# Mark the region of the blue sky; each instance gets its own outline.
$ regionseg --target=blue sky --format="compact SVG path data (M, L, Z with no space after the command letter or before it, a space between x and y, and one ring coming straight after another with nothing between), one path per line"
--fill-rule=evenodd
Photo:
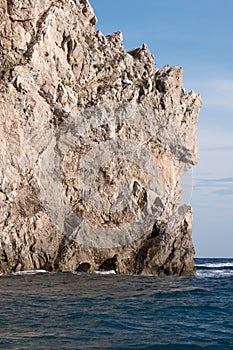
M193 175L194 188L191 201L194 211L193 241L195 245L197 257L233 257L233 22L232 18L233 10L233 0L227 0L143 0L90 0L99 21L96 27L106 35L118 30L123 32L125 46L127 50L140 46L145 42L154 56L158 68L162 68L166 64L181 66L184 70L184 86L186 90L194 90L201 93L203 100L203 105L200 115L198 137L200 160L199 165L194 168Z

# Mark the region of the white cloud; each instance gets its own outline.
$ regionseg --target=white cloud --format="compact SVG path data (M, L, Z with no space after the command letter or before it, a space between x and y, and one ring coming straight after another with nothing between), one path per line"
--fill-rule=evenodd
M194 169L194 191L200 190L210 194L210 193L223 196L232 193L233 186L231 181L226 181L233 178L233 136L230 130L221 129L214 127L203 126L199 131L199 148L200 160L198 165Z
M190 86L195 87L195 90L199 91L202 96L203 102L203 107L208 108L228 108L226 109L233 108L233 79L220 79L205 77L200 75L200 79L191 79L187 80L187 85Z
M222 123L220 121L220 125L222 124L222 128L221 128L217 125L209 123L209 125L201 125L198 130L198 141L200 153L201 152L213 150L217 152L229 151L233 151L233 132L230 130L224 127L224 121L222 121Z
M227 195L228 196L232 196L233 194L233 177L229 178L225 178L205 179L198 179L200 178L195 179L194 184L194 189L199 190L203 189L210 193L211 193L218 196L223 196Z

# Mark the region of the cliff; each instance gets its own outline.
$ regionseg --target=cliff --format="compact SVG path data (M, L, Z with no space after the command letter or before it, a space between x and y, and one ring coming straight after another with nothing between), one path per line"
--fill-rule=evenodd
M182 86L182 68L166 66L162 69L157 69L153 58L146 45L128 52L124 49L122 36L120 32L105 36L93 28L97 20L91 6L87 0L27 0L23 1L0 0L0 213L0 273L7 273L21 270L42 269L50 271L77 271L114 270L118 273L139 273L159 275L188 275L194 273L192 234L192 212L189 206L180 206L181 191L180 178L198 160L196 136L197 119L201 103L200 96L194 92L186 93Z

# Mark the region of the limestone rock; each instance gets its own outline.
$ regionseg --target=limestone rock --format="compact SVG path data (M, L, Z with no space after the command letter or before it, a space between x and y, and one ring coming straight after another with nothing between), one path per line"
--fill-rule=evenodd
M191 237L192 225L191 207L179 205L181 196L180 178L198 159L196 136L197 120L201 102L200 96L194 92L186 93L182 86L182 68L167 66L158 71L146 44L127 53L124 48L122 34L118 32L107 36L93 29L97 20L88 0L38 0L28 1L0 0L0 205L0 273L7 273L21 270L42 269L53 271L71 271L92 272L96 270L114 270L118 273L141 273L159 275L188 275L194 273L194 250Z

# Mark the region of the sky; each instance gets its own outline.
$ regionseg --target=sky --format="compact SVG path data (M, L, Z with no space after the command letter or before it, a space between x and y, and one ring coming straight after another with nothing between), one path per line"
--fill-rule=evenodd
M202 95L203 103L199 119L198 132L198 139L200 160L198 165L194 167L192 176L193 188L191 203L194 212L193 239L197 257L233 257L233 22L232 18L233 10L233 0L227 0L106 0L89 0L98 18L98 23L95 28L101 30L105 35L118 31L123 32L124 43L127 50L139 47L145 42L154 56L157 67L161 68L166 64L180 66L184 69L183 83L186 91L194 90Z

